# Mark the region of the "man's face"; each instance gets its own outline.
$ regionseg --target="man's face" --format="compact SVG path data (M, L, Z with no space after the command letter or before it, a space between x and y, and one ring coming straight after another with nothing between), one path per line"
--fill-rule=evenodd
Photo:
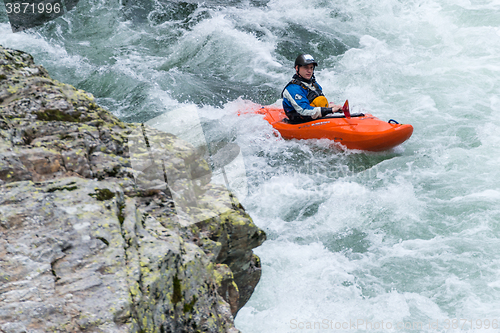
M310 65L298 66L298 74L302 77L308 80L311 79L312 76L314 72L314 65L312 64L308 64ZM297 71L297 68L296 69Z

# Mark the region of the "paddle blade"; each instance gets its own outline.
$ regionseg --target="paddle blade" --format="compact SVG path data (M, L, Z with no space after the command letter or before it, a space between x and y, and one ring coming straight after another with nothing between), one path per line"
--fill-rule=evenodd
M349 109L349 104L347 99L344 104L342 109L346 118L350 119L351 117Z

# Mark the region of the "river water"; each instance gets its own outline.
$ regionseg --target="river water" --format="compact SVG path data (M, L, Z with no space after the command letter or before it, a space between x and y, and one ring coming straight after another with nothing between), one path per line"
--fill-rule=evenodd
M387 0L373 1L350 0L326 1L273 0L182 2L144 0L130 1L81 0L74 10L43 26L13 35L3 7L0 11L0 45L30 52L38 63L46 67L54 78L93 93L99 103L125 121L144 122L166 126L162 116L171 112L195 114L205 140L219 145L236 144L240 151L239 198L258 226L267 232L268 240L255 251L262 260L263 276L250 301L237 314L236 326L244 332L375 332L382 331L427 332L499 332L500 322L500 124L497 114L500 110L500 0ZM341 103L348 98L353 112L369 112L384 120L393 119L414 125L414 134L406 143L388 152L374 153L341 150L324 140L305 142L279 140L261 116L236 116L237 111L250 103L273 104L293 73L293 61L300 52L312 53L320 64L315 74L329 100Z

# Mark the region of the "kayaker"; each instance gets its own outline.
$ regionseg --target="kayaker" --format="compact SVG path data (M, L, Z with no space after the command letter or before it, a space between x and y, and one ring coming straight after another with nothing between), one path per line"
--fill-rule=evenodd
M283 104L284 111L291 122L295 123L309 121L320 118L332 113L342 112L342 107L333 103L329 103L322 91L321 87L316 81L314 75L314 69L318 64L310 54L300 54L295 61L295 68L296 72L291 81L285 87L282 92Z

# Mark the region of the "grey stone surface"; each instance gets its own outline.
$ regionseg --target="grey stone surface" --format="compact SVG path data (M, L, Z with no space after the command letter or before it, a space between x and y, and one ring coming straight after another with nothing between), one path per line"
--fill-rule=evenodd
M235 197L224 188L210 183L210 169L192 146L170 135L139 124L125 124L95 103L91 94L51 79L43 67L35 65L29 54L0 47L0 332L237 332L232 319L249 298L260 278L260 262L251 250L265 241L265 233L255 226ZM167 177L175 177L175 184L167 183Z

